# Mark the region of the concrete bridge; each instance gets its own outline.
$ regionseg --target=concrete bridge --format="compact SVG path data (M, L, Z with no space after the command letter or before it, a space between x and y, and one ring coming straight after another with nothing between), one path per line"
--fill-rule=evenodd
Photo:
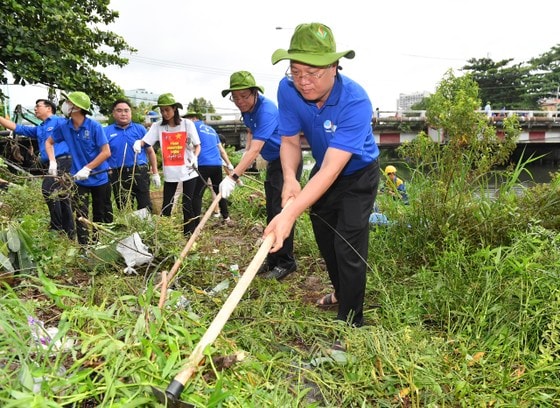
M518 154L524 151L524 157L528 157L529 154L540 155L546 154L549 160L560 162L560 111L491 111L487 118L496 126L498 136L504 133L501 129L502 121L505 117L516 115L519 119L522 130L518 142ZM376 141L381 149L394 149L404 142L414 139L420 131L425 131L435 142L444 142L441 130L427 126L425 111L376 111L372 121L372 125ZM224 136L226 144L235 146L239 149L245 147L247 132L239 114L225 113L208 114L206 122L215 128L217 132ZM211 116L222 116L221 120L213 120ZM483 110L478 112L486 114Z
M416 137L419 132L423 130L436 142L443 142L443 135L440 130L427 126L426 121L425 111L408 111L400 112L378 112L372 123L377 143L381 146L390 146L395 147ZM501 128L503 119L507 117L517 116L522 130L518 142L520 144L545 143L560 144L560 111L492 111L487 115L489 120L496 127L498 136L503 135ZM478 111L483 114L486 112Z

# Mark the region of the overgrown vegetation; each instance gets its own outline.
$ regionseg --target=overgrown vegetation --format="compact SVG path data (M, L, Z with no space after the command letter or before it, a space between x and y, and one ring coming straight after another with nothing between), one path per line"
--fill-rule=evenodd
M410 167L409 206L380 195L379 204L391 223L371 229L366 314L367 326L356 330L334 322L335 312L316 309L315 300L330 289L307 216L298 220L295 241L299 270L283 282L268 282L256 277L216 341L204 354L208 357L181 394L182 400L199 407L387 407L558 406L560 402L560 294L558 287L560 256L560 173L554 174L550 183L519 192L517 180L525 164L507 164L518 131L515 119L508 121L504 137L496 137L495 130L474 112L479 103L476 85L467 78L456 78L450 73L443 79L427 114L431 124L446 134L446 144L435 144L421 135L398 153ZM3 407L159 407L150 386L165 389L210 325L237 279L236 265L243 272L255 254L265 221L262 178L258 175L244 180L246 187L236 189L231 201L232 228L211 217L183 264L163 310L157 307L160 296L157 283L162 271L169 270L185 244L179 217L139 219L128 210L118 214L114 224L103 228L98 246L84 250L60 236L46 231L48 222L37 179L27 180L1 194L2 230L19 225L31 238L28 254L36 267L20 272L2 288L0 303L0 402ZM136 268L140 275L123 275L124 262L113 249L117 241L137 231L154 256L152 263ZM499 175L502 184L493 195L484 194L491 180L497 176L496 165L507 166ZM332 350L334 340L343 340L346 352ZM46 329L58 329L51 340L45 335Z
M100 106L103 112L107 109L118 95L122 95L123 91L105 75L99 72L97 68L114 65L120 67L126 65L129 61L120 54L137 51L120 36L106 28L118 19L118 12L111 10L108 1L93 0L65 1L44 0L40 2L27 2L7 1L0 3L0 14L2 21L0 28L0 83L5 85L8 81L7 72L11 73L14 85L43 84L49 87L49 98L55 89L64 91L79 90L87 93L94 104ZM0 100L5 96L0 88Z

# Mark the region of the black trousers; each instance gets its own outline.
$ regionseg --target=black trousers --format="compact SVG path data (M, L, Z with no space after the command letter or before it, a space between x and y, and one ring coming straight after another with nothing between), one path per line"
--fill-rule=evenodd
M198 169L201 176L196 179L196 184L194 193L193 208L194 213L197 217L195 223L195 227L199 224L202 207L202 202L206 185L208 184L203 181L210 179L211 183L211 187L217 195L219 192L219 183L223 180L222 165L217 166L199 166ZM228 218L229 216L228 204L226 199L221 199L219 202L220 213L224 219Z
M375 201L380 176L379 165L377 160L365 168L349 176L340 176L329 189L311 208L310 216L316 241L322 256L325 260L328 273L339 305L337 319L345 321L355 326L363 326L363 306L365 293L369 236L369 216L371 212L371 203ZM311 176L316 173L317 169L313 169Z
M192 234L195 230L197 221L193 209L193 205L194 191L197 179L193 178L182 182L182 201L183 223L183 229L184 235ZM173 199L177 189L178 182L164 182L163 194L162 213L163 216L170 216L173 205Z
M148 208L151 212L152 206L150 196L150 178L148 165L140 165L138 166L124 167L113 169L110 174L111 185L117 208L121 210L128 207L132 207L135 199L137 205L137 209Z
M89 205L91 196L92 210L92 219L94 223L111 223L113 220L113 215L111 209L111 184L108 182L103 185L92 187L77 185L77 194L74 195L73 201L73 205L76 211L76 221L78 242L82 245L92 243L97 241L97 234L95 229L90 241L89 230L90 226L80 221L79 218L83 217L90 221L89 212Z
M72 161L71 156L67 155L56 158L59 173L67 177L44 177L42 184L42 193L48 208L50 216L50 230L64 231L69 238L73 239L75 235L75 226L72 208L71 190L73 183L70 179L70 172Z
M266 200L267 224L278 214L282 211L282 202L283 174L280 159L274 161L268 162L266 177L264 184ZM267 263L270 270L276 266L289 269L297 264L293 252L293 244L295 227L295 223L289 235L284 241L283 247L275 253L269 253L267 257ZM302 159L296 173L296 177L299 182L302 172L303 164Z

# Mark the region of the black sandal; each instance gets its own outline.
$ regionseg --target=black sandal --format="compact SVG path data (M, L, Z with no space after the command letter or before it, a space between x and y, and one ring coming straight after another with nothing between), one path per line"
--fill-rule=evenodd
M330 293L317 300L317 302L316 303L318 307L330 307L338 305L338 301L335 297L334 293Z

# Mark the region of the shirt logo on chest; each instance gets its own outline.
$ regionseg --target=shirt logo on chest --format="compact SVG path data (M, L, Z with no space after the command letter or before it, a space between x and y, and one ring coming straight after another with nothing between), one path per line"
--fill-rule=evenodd
M328 119L324 121L323 126L324 129L326 133L333 133L337 130L336 129L337 126L331 122L332 121Z

